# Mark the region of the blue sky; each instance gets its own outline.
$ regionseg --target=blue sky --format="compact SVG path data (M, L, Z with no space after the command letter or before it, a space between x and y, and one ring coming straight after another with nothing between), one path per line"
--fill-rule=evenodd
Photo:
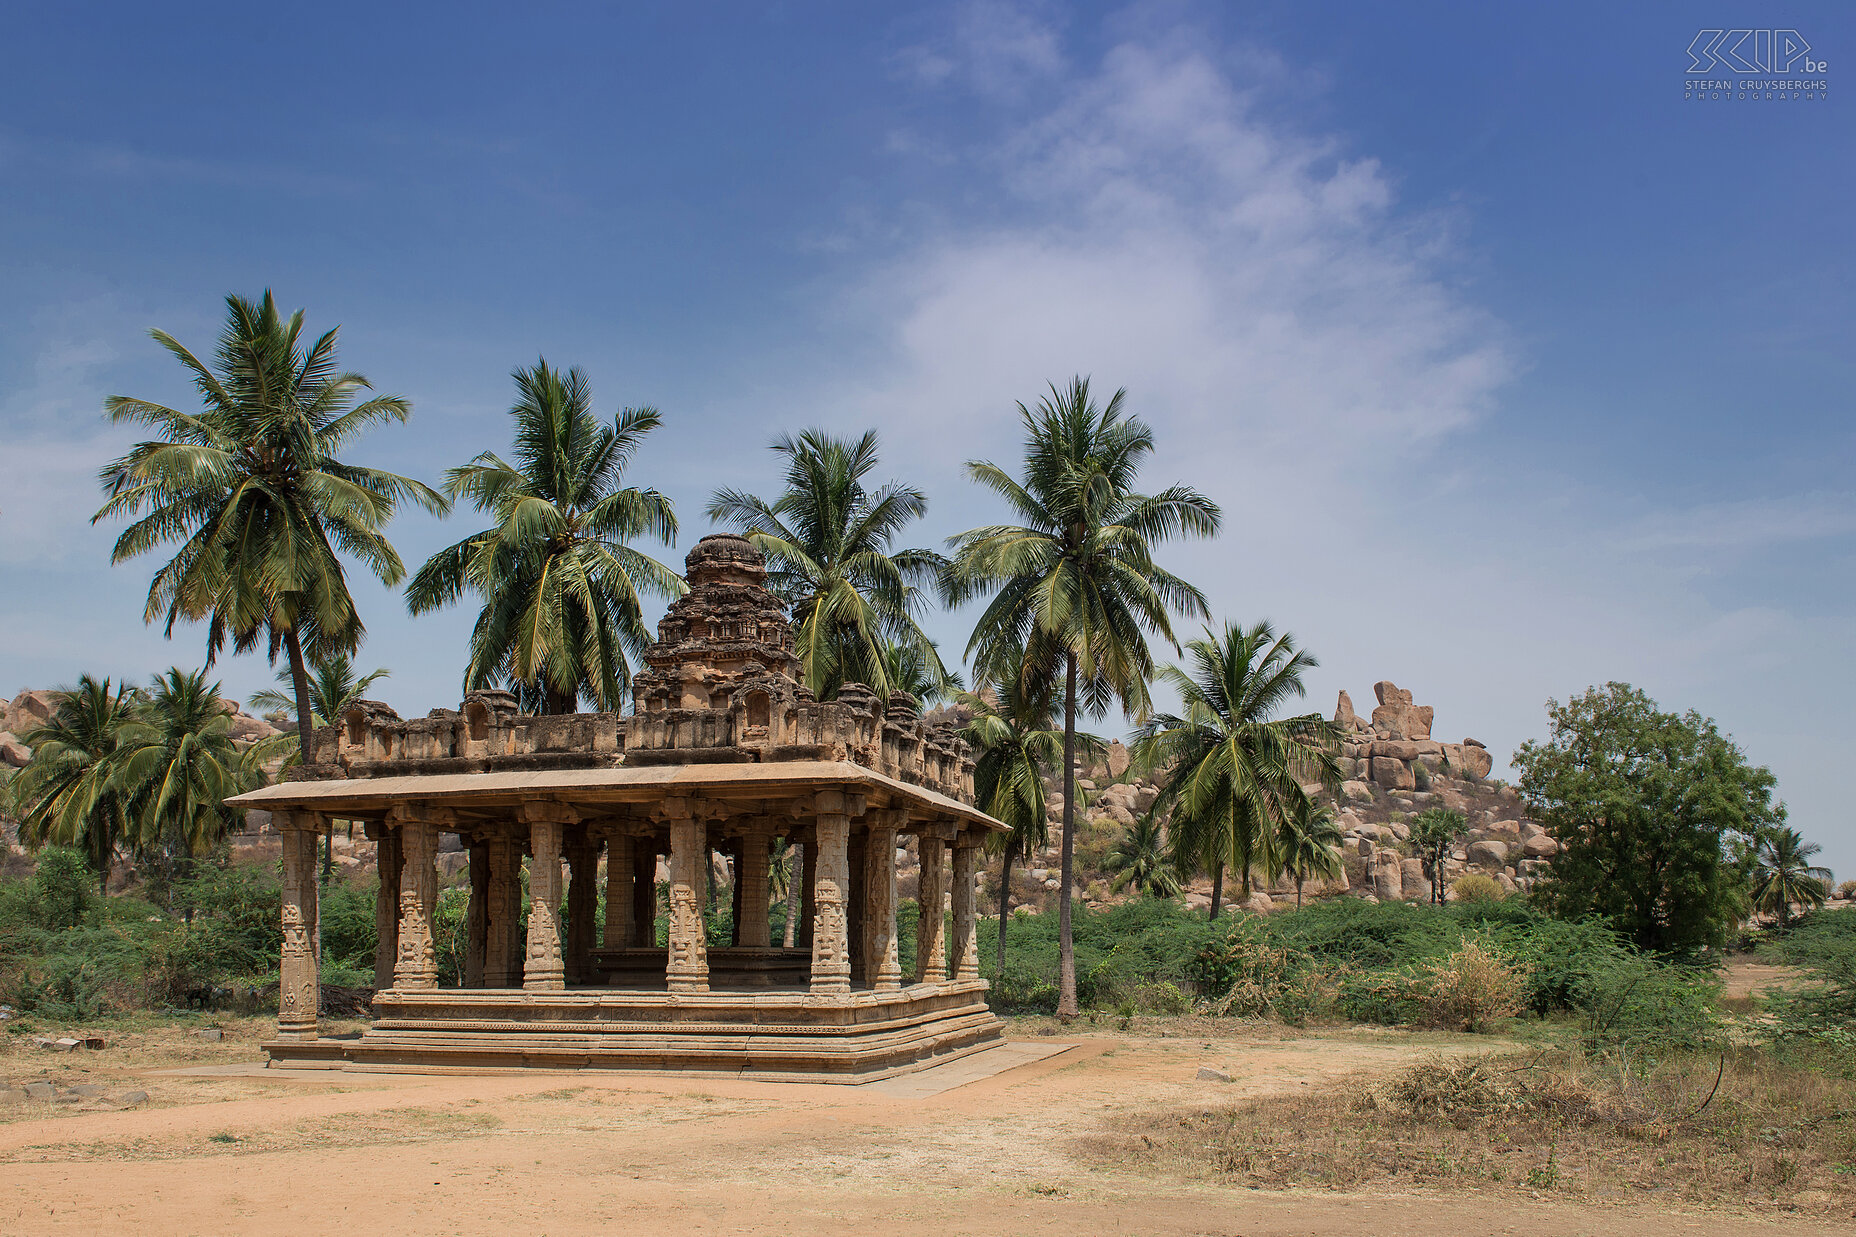
M1120 387L1161 435L1151 480L1196 483L1226 506L1227 535L1169 555L1231 619L1272 618L1320 655L1315 704L1390 677L1436 707L1440 738L1480 737L1502 758L1544 728L1544 701L1614 678L1713 716L1777 774L1795 822L1856 876L1841 714L1855 702L1851 390L1852 128L1845 100L1684 101L1693 7L1287 4L821 5L320 7L315 10L44 6L11 14L0 123L0 692L200 660L198 630L166 640L138 620L151 563L109 567L110 530L90 528L95 469L127 440L98 415L107 393L186 401L183 376L144 335L154 325L207 348L226 292L271 288L318 327L342 324L345 362L415 403L414 422L364 441L358 457L427 478L507 438L508 370L540 356L588 370L601 408L655 403L668 421L635 469L678 501L688 548L711 487L773 488L772 433L810 426L883 432L888 470L930 491L923 545L989 517L960 462L1015 455L1013 404L1078 371ZM393 668L379 694L408 714L456 701L468 610L411 621L391 594L363 586L369 664ZM1856 24L1844 5L1735 3L1712 23L1799 30L1838 87ZM470 527L407 516L392 532L411 563ZM221 662L228 691L246 696L270 677L259 660ZM946 647L965 644L965 615L932 620Z

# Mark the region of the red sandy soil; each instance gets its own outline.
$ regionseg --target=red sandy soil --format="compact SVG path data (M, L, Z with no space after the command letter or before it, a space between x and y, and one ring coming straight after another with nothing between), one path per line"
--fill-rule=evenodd
M438 1077L269 1072L259 1077L140 1077L151 1104L128 1111L11 1111L0 1132L0 1234L307 1234L323 1231L413 1234L945 1234L1345 1235L1455 1237L1472 1234L1611 1235L1850 1232L1848 1224L1672 1212L1634 1204L1476 1197L1266 1193L1146 1177L1102 1167L1080 1149L1110 1113L1136 1105L1215 1102L1318 1085L1398 1067L1425 1053L1487 1049L1489 1042L1352 1033L1281 1038L1118 1037L1097 1033L1062 1036L1073 1050L926 1098L899 1099L868 1088L761 1083L727 1079L542 1074ZM1220 1066L1236 1078L1230 1085L1195 1081L1200 1065Z

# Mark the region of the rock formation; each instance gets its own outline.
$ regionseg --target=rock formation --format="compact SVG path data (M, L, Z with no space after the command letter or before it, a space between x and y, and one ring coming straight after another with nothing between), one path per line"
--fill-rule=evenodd
M1432 774L1442 773L1474 781L1487 777L1493 766L1492 758L1479 740L1467 737L1460 743L1442 743L1432 739L1433 707L1414 705L1412 692L1382 680L1374 688L1378 702L1370 722L1358 716L1347 692L1340 691L1333 720L1346 736L1341 751L1343 771L1350 783L1373 783L1386 790L1414 790Z

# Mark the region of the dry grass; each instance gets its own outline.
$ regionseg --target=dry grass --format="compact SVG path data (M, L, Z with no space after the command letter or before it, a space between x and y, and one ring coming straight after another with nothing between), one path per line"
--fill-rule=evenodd
M1690 1059L1643 1070L1562 1053L1423 1063L1397 1075L1316 1094L1129 1113L1089 1147L1096 1156L1165 1173L1255 1188L1426 1189L1573 1197L1593 1201L1652 1198L1695 1205L1856 1216L1856 1080L1749 1050L1718 1058Z

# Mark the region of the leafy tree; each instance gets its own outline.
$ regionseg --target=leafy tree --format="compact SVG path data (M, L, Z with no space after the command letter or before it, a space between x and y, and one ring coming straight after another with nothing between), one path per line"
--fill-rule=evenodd
M179 551L156 573L146 600L145 622L165 614L167 633L178 620L208 621L208 666L229 638L240 653L266 640L271 660L285 652L296 696L300 750L311 746L306 659L357 649L365 628L354 606L338 551L357 558L385 584L395 586L405 573L399 556L381 531L404 499L438 513L448 509L444 498L419 482L392 473L344 463L336 455L363 430L385 421L406 421L411 405L394 395L353 402L370 387L365 377L337 369L335 328L303 348L301 310L282 321L268 289L259 304L233 294L213 369L159 329L150 334L192 373L203 407L193 415L133 397L111 396L104 405L111 422L149 425L164 437L138 443L99 476L109 497L92 522L125 514L138 517L118 536L112 560L120 563L165 544L180 542Z
M1339 849L1344 836L1335 822L1332 809L1303 796L1294 806L1294 810L1279 823L1276 841L1276 852L1283 869L1295 880L1298 910L1302 907L1304 882L1313 878L1330 879L1341 874L1343 867Z
M446 474L446 493L493 517L493 524L429 558L408 587L408 606L415 615L448 606L468 590L483 602L471 639L464 690L507 685L532 712L569 713L586 697L600 712L618 710L630 690L630 657L640 657L652 640L643 620L641 594L674 599L686 589L677 572L627 544L645 535L672 546L679 529L671 501L657 491L621 485L627 466L662 417L654 408L623 409L609 425L593 415L589 382L582 370L555 371L542 359L532 368L513 371L519 397L509 412L515 424L513 464L488 451Z
M1141 728L1133 756L1145 766L1168 770L1153 812L1173 811L1172 840L1181 869L1209 868L1214 882L1210 915L1217 918L1225 866L1235 868L1248 898L1255 870L1273 874L1282 868L1275 842L1287 823L1311 810L1304 783L1317 782L1337 790L1342 779L1336 757L1341 736L1334 724L1317 713L1277 716L1288 701L1305 695L1304 673L1320 664L1311 654L1296 648L1291 634L1277 635L1266 621L1245 629L1234 623L1187 643L1191 669L1168 665L1159 677L1181 697L1184 712L1155 714Z
M309 700L312 711L312 727L320 728L333 722L354 703L363 698L372 684L392 674L387 668L377 668L359 678L355 677L353 659L346 653L337 653L312 660L309 676ZM250 708L295 713L296 703L292 692L267 689L254 693L249 702ZM286 688L292 687L289 672L279 671L277 681Z
M31 850L47 845L78 848L87 858L101 888L106 889L109 871L119 845L130 832L126 799L119 782L116 756L124 727L134 719L137 692L126 685L112 692L110 680L82 675L75 690L62 691L51 719L21 737L33 749L32 759L7 788L19 826L20 841Z
M821 698L833 697L844 682L865 682L882 697L902 688L895 674L934 685L937 694L946 691L947 675L934 646L915 621L924 587L937 587L948 565L942 556L927 549L891 549L903 527L924 515L928 502L921 490L893 481L872 491L866 481L878 462L878 437L870 430L853 442L812 430L777 438L771 448L786 459L785 488L773 502L728 488L715 491L706 512L712 520L745 536L767 557L770 589L790 607L806 684Z
M1108 870L1117 874L1113 883L1114 890L1120 891L1131 885L1138 891L1154 897L1169 898L1180 892L1162 824L1150 814L1144 814L1126 829L1105 858Z
M203 671L188 672L175 668L153 679L136 722L126 727L116 756L119 785L127 796L136 852L145 856L199 856L218 844L236 821L222 801L261 784L261 774L255 763L236 747L230 735L231 718L219 698L220 683L207 681Z
M1055 717L1055 705L1049 682L1012 669L1023 665L1023 648L1009 650L1003 671L958 699L971 716L959 733L975 753L975 799L983 811L1011 827L1008 835L991 837L988 844L1001 854L998 973L1003 973L1010 893L1010 869L1015 861L1025 859L1048 842L1048 817L1044 775L1063 755L1065 736ZM1083 751L1104 751L1106 746L1096 735L1078 734L1073 740Z
M1114 701L1130 716L1145 717L1153 668L1149 632L1175 644L1168 610L1201 616L1209 612L1200 590L1157 566L1152 548L1174 536L1215 536L1222 518L1216 503L1180 484L1150 496L1135 490L1138 470L1154 448L1149 426L1124 412L1125 391L1118 390L1105 407L1095 405L1086 379L1077 376L1066 390L1054 386L1034 410L1018 404L1025 437L1021 479L989 461L968 462L968 476L1002 498L1020 523L976 527L952 539L956 554L949 580L949 600L956 604L991 593L968 645L968 655L977 667L1013 666L1013 650L1024 652L1023 673L1032 680L1061 681L1064 713L1064 793L1059 914L1059 1017L1078 1014L1072 918L1075 815L1076 720L1079 711L1098 716Z
M1411 823L1410 841L1420 854L1431 882L1431 903L1437 905L1445 904L1445 862L1450 850L1468 826L1464 814L1450 808L1432 807L1418 814Z
M1767 768L1751 765L1710 718L1661 712L1647 694L1615 681L1561 703L1549 700L1550 734L1544 742L1525 742L1515 756L1520 788L1532 814L1561 843L1547 878L1534 891L1546 909L1566 917L1599 915L1644 949L1670 954L1723 944L1726 929L1746 912L1751 848L1763 832L1783 822L1784 806L1772 799L1776 780Z
M1821 845L1805 842L1797 830L1787 826L1767 830L1759 839L1755 853L1752 904L1757 911L1776 915L1781 931L1789 927L1792 905L1802 905L1810 909L1821 908L1828 899L1832 874L1828 868L1809 864L1809 860L1821 851Z

